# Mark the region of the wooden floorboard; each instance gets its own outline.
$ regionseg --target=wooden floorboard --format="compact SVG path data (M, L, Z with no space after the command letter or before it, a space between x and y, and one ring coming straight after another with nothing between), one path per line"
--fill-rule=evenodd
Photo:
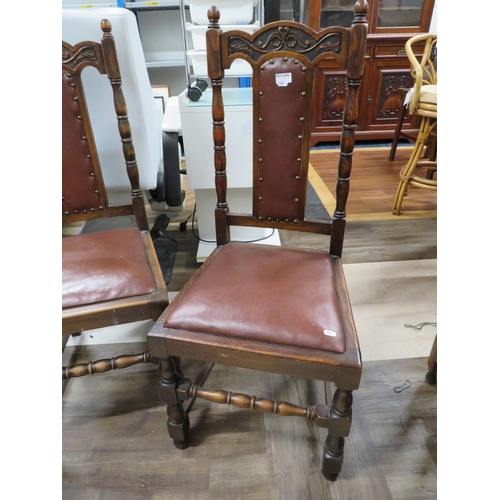
M184 451L176 450L167 434L165 405L159 400L156 390L156 368L152 365L140 365L120 371L72 379L63 383L62 404L62 498L70 500L163 498L171 500L186 499L326 500L334 498L360 500L420 500L436 498L436 386L429 386L424 380L427 366L425 358L365 362L361 387L355 394L351 435L346 441L343 473L335 483L327 482L321 475L321 454L326 431L302 419L281 417L197 400L191 414L191 446ZM205 387L216 388L222 384L229 389L272 398L287 399L299 404L314 404L323 397L322 383L216 365ZM68 347L62 361L75 361L116 354L117 347L123 352L123 345ZM186 376L193 377L201 363L186 360L183 368ZM411 380L411 386L400 394L392 390L406 380ZM146 344L129 344L127 352L140 352Z
M435 217L437 213L437 192L410 186L402 206L402 213L399 217L392 214L392 206L399 180L399 173L402 167L408 160L412 150L412 146L402 146L397 149L395 157L392 162L388 160L389 148L385 147L371 148L356 148L353 155L353 163L347 209L347 221L366 220L393 220L404 218ZM334 207L337 171L336 167L340 153L339 148L329 150L312 150L310 156L310 162L314 171L311 181L321 199L326 207Z

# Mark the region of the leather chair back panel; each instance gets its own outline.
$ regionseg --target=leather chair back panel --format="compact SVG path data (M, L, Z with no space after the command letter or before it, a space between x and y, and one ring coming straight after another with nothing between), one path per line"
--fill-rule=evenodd
M63 212L70 214L74 214L78 212L101 210L99 208L107 205L104 187L99 181L99 173L97 177L91 157L91 145L93 141L92 131L84 129L84 122L82 118L82 109L85 105L84 95L76 91L79 77L69 75L63 69L62 76L62 176Z
M291 221L303 218L304 210L301 193L307 181L308 157L308 149L303 156L303 137L309 137L304 129L309 123L308 116L311 110L307 109L305 96L307 89L308 69L304 63L295 58L285 57L275 57L264 61L254 74L254 84L258 90L254 96L254 111L255 129L259 133L255 145L254 159L258 180L255 184L256 195L254 199L254 215L266 219Z

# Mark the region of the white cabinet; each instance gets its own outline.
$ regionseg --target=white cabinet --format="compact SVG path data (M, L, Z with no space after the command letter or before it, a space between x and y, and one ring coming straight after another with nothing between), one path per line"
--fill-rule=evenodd
M216 246L214 211L216 203L213 139L213 130L211 102L211 89L207 89L199 101L191 103L184 94L179 96L179 108L182 127L189 188L194 188L200 241L197 253L197 262L203 262ZM226 153L227 163L227 200L232 212L251 213L252 189L252 90L248 88L223 88L223 95L225 106ZM260 241L267 244L280 245L278 232L266 229L246 227L235 227L231 229L231 239L242 241Z
M187 25L208 25L207 12L209 7L215 3L221 12L221 24L231 24L235 25L257 23L255 27L260 26L262 0L220 0L216 2L206 2L197 0L120 1L91 0L87 2L75 0L62 0L62 8L78 8L125 7L136 14L151 85L169 85L171 95L179 95L187 88L186 59L184 45L185 40L190 64L189 73L194 75L205 73L205 54L202 47L195 50L193 43L193 34L199 39L205 35L197 28L183 31L180 7L184 3ZM234 75L245 76L249 69L238 67L233 71Z

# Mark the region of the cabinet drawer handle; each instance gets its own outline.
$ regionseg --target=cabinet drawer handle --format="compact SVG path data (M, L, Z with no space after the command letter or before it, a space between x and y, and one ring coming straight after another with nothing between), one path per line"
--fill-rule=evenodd
M406 55L406 52L404 48L402 48L398 50L397 54L398 56L402 56Z
M370 104L373 103L373 99L370 94L369 94L367 98L369 104L370 102Z

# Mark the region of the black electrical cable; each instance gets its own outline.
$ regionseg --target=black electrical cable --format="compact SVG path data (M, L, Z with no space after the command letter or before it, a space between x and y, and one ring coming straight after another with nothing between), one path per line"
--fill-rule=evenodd
M191 222L192 231L195 237L200 241L206 243L213 244L217 244L217 241L206 240L201 238L196 232L195 228L194 227L196 208L196 203L194 206L193 212L190 217L189 216L186 222L192 217ZM271 233L271 234L261 238L253 240L244 241L232 240L232 241L236 242L249 243L253 243L263 241L273 236L275 232L274 228Z

